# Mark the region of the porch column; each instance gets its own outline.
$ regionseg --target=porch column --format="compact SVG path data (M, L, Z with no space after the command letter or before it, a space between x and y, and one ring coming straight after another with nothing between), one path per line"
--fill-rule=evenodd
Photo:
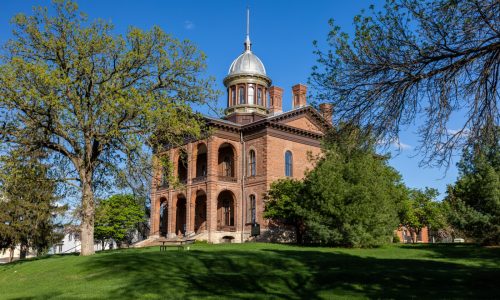
M186 204L186 212L185 210L186 215L185 219L186 225L185 235L186 235L190 234L193 230L194 227L192 226L190 221L191 219L191 202L190 200L192 196L192 190L190 186L188 186L186 192L186 200L185 198Z
M175 230L176 212L176 208L174 204L173 193L172 191L169 191L168 204L168 214L167 237L174 237L175 235Z

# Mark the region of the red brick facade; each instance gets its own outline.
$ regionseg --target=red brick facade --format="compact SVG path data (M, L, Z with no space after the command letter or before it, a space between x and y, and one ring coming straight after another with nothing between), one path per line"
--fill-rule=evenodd
M428 228L426 227L422 228L422 229L418 234L412 230L403 226L400 226L396 231L396 235L398 236L400 243L429 243L429 235Z
M197 234L197 238L216 243L229 240L236 242L247 240L250 236L251 224L255 222L261 225L261 231L267 230L267 221L263 218L264 196L273 181L285 177L287 167L285 157L287 152L291 153L290 175L295 178L303 178L305 171L313 166L310 157L320 153L320 141L325 130L331 125L323 116L312 107L304 105L289 112L278 114L261 115L252 122L231 122L227 120L207 118L206 121L212 129L212 135L206 139L193 142L158 155L170 158L175 176L185 183L179 187L173 188L162 184L162 169L157 167L153 181L151 225L151 236L166 236L170 237ZM183 161L181 153L188 155ZM241 117L244 112L236 112ZM225 118L230 119L233 115Z

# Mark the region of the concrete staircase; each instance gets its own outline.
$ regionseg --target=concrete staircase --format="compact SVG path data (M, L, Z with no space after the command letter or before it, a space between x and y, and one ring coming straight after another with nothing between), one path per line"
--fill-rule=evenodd
M208 232L206 231L204 232L203 232L196 234L190 238L195 239L198 241L208 241Z

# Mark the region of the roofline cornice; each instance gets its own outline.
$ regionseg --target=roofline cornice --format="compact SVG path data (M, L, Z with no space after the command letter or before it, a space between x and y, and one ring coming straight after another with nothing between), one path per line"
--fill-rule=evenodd
M231 132L238 132L242 131L246 133L265 127L268 127L316 139L320 139L324 136L324 132L333 126L325 120L312 106L305 106L278 115L269 117L249 124L239 124L224 120L209 117L205 117L209 126L224 130ZM302 114L308 114L315 119L324 130L323 133L320 133L299 128L281 123L279 121L300 115Z

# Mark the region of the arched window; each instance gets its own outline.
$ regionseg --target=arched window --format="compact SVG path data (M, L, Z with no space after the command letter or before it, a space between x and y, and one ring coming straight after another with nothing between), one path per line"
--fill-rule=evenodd
M252 224L256 223L256 199L255 195L250 195L248 199L247 206L247 210L246 223L248 224Z
M245 102L245 92L244 87L240 87L239 90L239 103L241 104L245 104L246 100Z
M231 145L226 143L225 143L219 147L218 154L218 175L224 177L234 177L235 175L235 162L234 164L235 157L233 149Z
M179 154L178 161L178 167L177 165L178 173L178 180L183 183L185 183L187 181L188 165L188 157L187 153L183 150L181 150Z
M253 105L255 102L254 97L255 93L253 85L252 87L251 85L248 89L248 104L249 104Z
M285 176L290 177L294 176L293 175L293 157L291 151L286 151L285 156Z
M248 164L249 164L248 168L249 172L249 176L256 176L256 157L255 152L254 150L250 150L249 155L249 159Z
M259 88L257 94L257 104L259 105L263 105L262 98L263 91L262 93L262 88Z
M167 227L168 221L167 223L168 218L168 214L167 203L166 199L163 198L159 201L161 202L160 207L160 226L159 230L160 235L165 236L166 236L167 232Z

